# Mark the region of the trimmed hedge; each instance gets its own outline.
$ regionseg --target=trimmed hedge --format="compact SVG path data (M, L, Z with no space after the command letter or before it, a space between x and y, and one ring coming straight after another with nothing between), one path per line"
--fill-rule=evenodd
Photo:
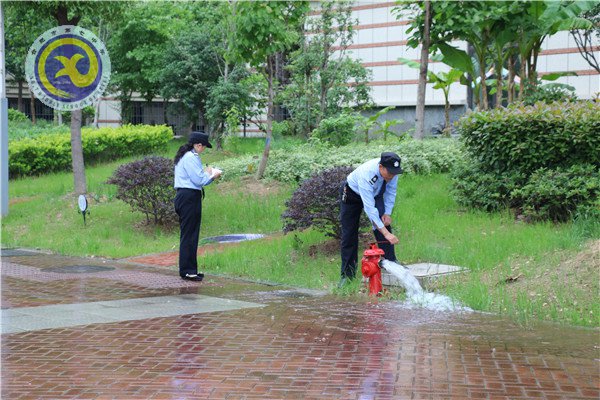
M458 125L466 151L466 163L453 171L454 195L459 204L489 211L510 207L527 221L551 220L557 222L567 221L597 203L600 196L599 168L600 164L600 102L579 102L575 103L556 103L550 104L538 103L533 106L518 105L510 108L469 114L459 121Z
M588 102L556 103L550 104L538 103L533 106L518 105L506 109L502 108L489 111L471 113L459 120L458 129L467 150L478 162L483 171L488 172L501 173L505 172L530 174L541 168L567 167L577 164L600 164L600 103Z
M171 128L163 125L156 126L140 125L126 125L116 128L102 128L98 129L82 128L82 141L85 163L91 163L102 161L108 161L124 157L149 153L157 150L164 149L173 136ZM10 177L40 174L71 169L71 150L70 133L42 135L34 138L26 138L9 142L9 173Z

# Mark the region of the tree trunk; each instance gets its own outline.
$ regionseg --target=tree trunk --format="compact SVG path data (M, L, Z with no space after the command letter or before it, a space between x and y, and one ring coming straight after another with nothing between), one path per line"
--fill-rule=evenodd
M512 55L508 57L508 68L509 72L508 83L508 102L509 104L513 102L514 101L515 91L515 77L516 73L515 68L515 57L516 56Z
M97 130L99 126L98 119L99 121L100 105L100 101L102 100L98 100L98 102L96 103L94 116L93 125Z
M538 57L541 46L541 41L538 48L538 46L537 46L533 49L532 56L532 60L529 66L528 78L532 86L537 86L537 65Z
M419 140L423 139L425 135L424 128L425 106L425 100L427 79L429 52L431 16L431 0L426 0L424 5L425 9L425 21L423 39L421 45L420 66L418 90L415 120L415 132L414 137Z
M35 96L31 89L29 90L30 94L30 111L32 124L36 124L36 120L35 103Z
M71 136L71 143L72 165L74 177L74 190L77 195L86 194L87 189L81 133L82 119L82 110L71 110L71 120L70 124ZM68 3L61 3L57 8L53 14L59 25L77 25L82 16L75 15L68 19Z
M87 189L85 171L83 153L81 133L82 115L82 110L73 110L71 113L71 137L72 159L72 165L74 177L74 186L75 194L79 195L87 193Z
M522 101L524 95L525 87L525 82L527 78L526 75L526 61L523 56L521 56L520 71L520 81L519 86L518 101Z
M444 134L448 136L450 136L451 132L450 119L449 113L450 114L449 92L449 88L448 86L448 91L444 91L445 103L445 123Z
M496 89L496 108L498 108L502 107L503 95L503 66L501 62L497 62L496 65L496 74L497 78Z
M478 55L480 68L480 77L481 81L480 85L481 99L481 108L484 110L488 110L489 106L488 98L488 94L486 82L486 73L485 56L481 55Z
M467 73L467 103L469 109L474 109L474 107L478 107L478 99L475 95L473 86L475 77ZM467 43L467 54L473 59L474 51L473 47L471 43Z
M267 130L266 134L265 147L263 153L262 159L261 159L257 173L257 178L262 179L264 175L266 168L269 155L272 135L273 108L274 102L274 78L273 63L272 56L270 56L267 62L268 88L267 122Z
M24 112L23 95L23 83L24 82L20 81L18 83L18 100L17 107L20 112Z

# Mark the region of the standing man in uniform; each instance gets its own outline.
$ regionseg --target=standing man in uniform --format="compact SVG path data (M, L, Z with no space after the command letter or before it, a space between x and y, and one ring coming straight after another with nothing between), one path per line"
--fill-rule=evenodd
M342 229L341 252L341 285L355 277L358 258L358 238L360 217L363 209L372 223L375 237L379 243L379 247L385 251L385 259L396 262L394 246L400 240L392 233L391 222L391 216L395 202L397 187L398 175L402 173L400 156L392 152L383 152L381 157L367 161L355 169L347 178L341 189L340 216Z

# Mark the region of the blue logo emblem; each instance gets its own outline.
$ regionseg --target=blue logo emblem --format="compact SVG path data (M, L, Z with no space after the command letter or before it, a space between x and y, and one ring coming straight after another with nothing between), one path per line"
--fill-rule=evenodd
M52 108L63 111L81 109L96 102L104 92L109 82L111 69L110 59L105 46L93 33L88 30L74 26L61 26L47 31L37 38L30 48L26 61L26 77L31 90L40 101Z

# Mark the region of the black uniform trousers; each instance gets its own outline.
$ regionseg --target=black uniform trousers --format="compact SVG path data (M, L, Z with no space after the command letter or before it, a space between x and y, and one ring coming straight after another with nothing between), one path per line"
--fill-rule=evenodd
M197 251L199 239L199 233L201 224L203 191L184 188L178 188L176 194L174 203L176 212L179 217L180 229L179 268L179 273L182 277L188 274L198 274Z
M344 182L340 189L340 218L342 231L341 248L341 276L351 279L355 277L358 259L358 238L360 219L364 206L360 195L355 192ZM381 232L376 229L373 232L379 247L385 251L385 258L391 261L396 261L394 246L387 241ZM381 217L385 212L383 196L386 187L385 182L379 194L375 198L375 205ZM391 226L387 226L388 231L392 232Z

